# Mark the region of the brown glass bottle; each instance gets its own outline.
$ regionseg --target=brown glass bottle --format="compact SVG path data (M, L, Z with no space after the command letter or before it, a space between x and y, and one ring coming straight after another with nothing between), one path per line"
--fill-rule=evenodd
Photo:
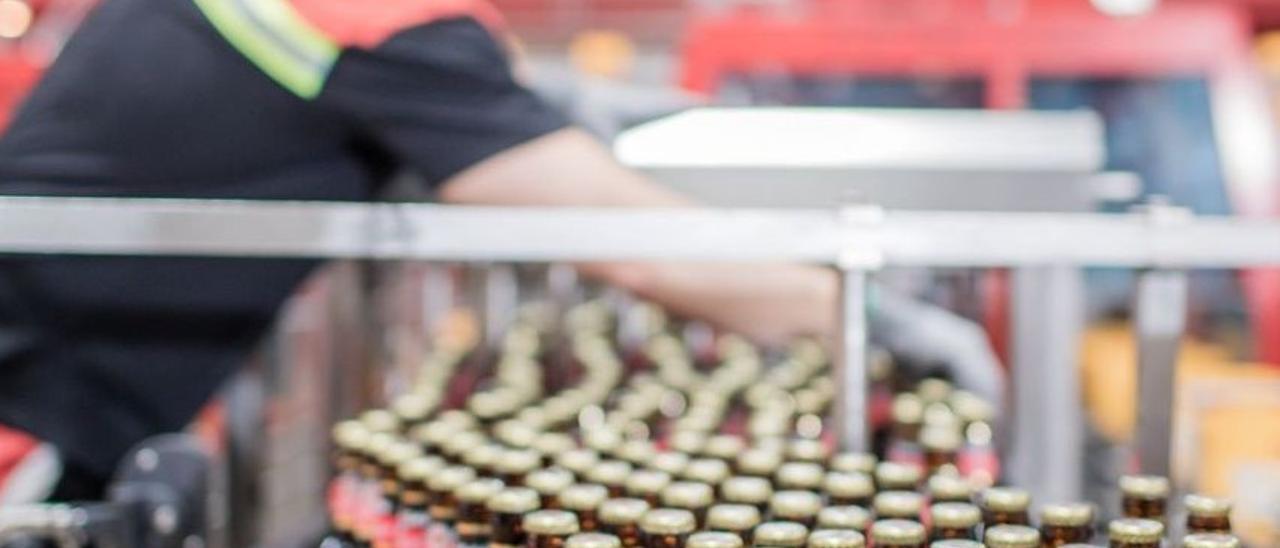
M869 507L875 492L874 481L866 474L858 472L829 472L824 479L824 489L829 505L851 505Z
M620 539L613 535L604 533L579 533L568 538L566 542L566 548L621 548L622 546Z
M1243 545L1238 538L1232 535L1217 533L1196 533L1184 537L1183 544L1183 548L1239 548Z
M524 515L522 525L527 537L527 548L564 548L569 537L578 533L578 525L577 518L573 513L559 510L541 510Z
M644 469L632 472L625 482L625 491L627 496L643 499L651 506L656 507L660 505L661 492L673 482L670 474L658 470Z
M878 463L878 460L874 454L859 452L847 452L845 453L839 453L832 457L830 464L830 469L837 472L873 474Z
M524 515L538 510L540 506L540 498L536 491L523 487L508 487L490 499L487 504L491 515L490 522L491 529L490 548L523 548L528 541L523 526ZM405 544L405 546L417 546L417 544Z
M541 508L546 509L560 509L558 497L563 490L573 484L574 478L573 473L557 467L534 470L525 477L525 485L535 490L541 498Z
M692 534L686 542L686 548L741 548L746 545L740 536L731 533L711 531L705 531Z
M786 521L772 521L758 525L753 532L753 546L757 548L794 548L803 546L808 534L808 529L798 523Z
M925 548L927 541L927 534L924 526L917 521L892 519L874 521L871 528L871 536L873 544L878 548Z
M448 466L428 480L429 502L429 513L432 523L440 526L452 533L458 517L458 502L455 490L477 478L474 469L463 466Z
M431 519L428 514L429 492L426 483L430 477L440 472L445 466L443 459L435 456L414 458L398 467L397 474L401 480L400 503L396 518L396 545L414 545L420 538L423 542Z
M702 483L681 481L673 483L664 489L661 498L663 507L687 510L694 515L697 528L701 528L705 525L706 513L709 508L714 502L714 490L708 485Z
M774 483L779 490L806 490L816 492L821 492L825 470L818 464L806 462L786 462L780 466L775 474Z
M921 521L921 515L923 507L923 497L917 493L908 491L886 491L877 494L873 501L873 508L877 520L902 520Z
M540 454L534 450L526 449L506 450L499 456L493 467L502 481L509 487L516 487L523 486L527 475L538 469L542 461Z
M752 530L762 522L761 512L754 506L742 504L719 504L709 508L706 528L711 531L716 531L736 534L744 544L750 544L752 540Z
M1187 511L1186 530L1188 534L1203 533L1216 533L1229 534L1233 531L1230 518L1231 508L1231 501L1195 495L1189 495L1184 498L1184 505Z
M957 453L962 442L960 432L953 426L930 426L923 429L920 434L920 443L924 451L926 474L933 474L944 467L955 465Z
M686 510L670 508L660 508L648 512L643 516L640 526L646 548L683 548L689 535L698 528L693 513Z
M1110 521L1108 528L1111 548L1160 548L1161 540L1164 528L1160 521L1132 518L1126 518Z
M944 474L935 474L929 478L927 485L931 501L935 503L947 502L968 503L972 502L973 489L969 481L959 476Z
M1087 504L1075 503L1073 504L1052 504L1046 505L1041 509L1040 516L1042 544L1046 548L1058 548L1067 544L1088 542L1093 535L1093 507Z
M981 497L981 507L983 511L983 519L985 527L993 527L999 525L1026 525L1030 523L1028 512L1030 501L1030 495L1025 491L1013 488L1002 488L998 487L984 490Z
M812 532L807 539L806 546L809 548L864 548L866 544L865 538L860 532L846 529L820 529Z
M817 518L817 528L822 529L843 529L859 531L866 531L871 523L871 514L867 509L857 506L827 506L820 511Z
M772 484L765 478L750 476L733 476L720 485L720 499L727 503L752 505L757 508L761 514L767 512L769 500L773 493Z
M730 477L730 468L723 460L712 458L701 458L691 460L681 475L684 480L702 483L715 487Z
M799 523L808 529L812 529L816 526L817 515L822 507L822 500L817 494L810 491L792 490L785 490L774 493L770 501L770 520L777 521L787 521Z
M922 480L921 470L916 466L893 462L882 462L877 465L875 472L876 487L880 491L915 491Z
M1164 522L1167 508L1167 502L1170 492L1170 485L1167 478L1156 476L1131 476L1120 477L1119 485L1122 495L1122 512L1125 517L1143 519L1147 519Z
M900 394L894 398L892 405L892 412L893 424L891 434L892 441L913 445L918 442L923 419L924 405L918 396L911 394Z
M977 529L982 517L981 512L976 506L966 503L943 502L931 505L931 514L933 531L931 536L932 540L961 539L977 540Z
M370 436L369 431L358 421L351 420L338 423L333 430L333 439L335 446L333 461L336 473L330 485L328 495L328 507L330 523L334 534L343 541L354 542L355 508L360 486L360 468L363 458L362 452Z
M1041 540L1039 532L1033 528L1021 525L997 525L984 531L984 542L988 548L1039 548Z
M602 460L589 470L586 475L588 482L605 486L608 491L610 497L621 497L625 495L625 484L628 477L632 472L632 467L629 463L619 460Z
M456 529L461 546L468 548L476 548L489 545L491 533L491 514L487 505L491 498L501 492L504 486L500 480L489 478L481 478L465 484L455 491L458 502L458 513Z
M645 500L634 498L616 498L605 501L600 507L599 516L602 530L619 538L623 548L635 548L641 545L643 541L639 526L640 519L652 507Z
M561 492L558 497L560 507L574 513L578 517L579 530L583 532L596 532L599 526L598 517L599 506L610 496L606 487L596 484L590 484L578 483L570 486Z

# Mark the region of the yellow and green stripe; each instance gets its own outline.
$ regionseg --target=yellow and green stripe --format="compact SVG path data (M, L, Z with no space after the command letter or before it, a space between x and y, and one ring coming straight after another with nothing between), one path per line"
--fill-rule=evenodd
M195 0L196 4L219 33L237 50L273 80L293 93L305 99L314 99L320 92L342 49L308 22L285 0Z

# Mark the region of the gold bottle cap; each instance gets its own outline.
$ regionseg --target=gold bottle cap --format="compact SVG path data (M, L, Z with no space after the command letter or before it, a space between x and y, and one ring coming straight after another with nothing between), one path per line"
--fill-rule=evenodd
M374 432L369 437L363 448L363 454L372 459L380 461L381 455L391 447L399 442L398 438L393 434L385 432Z
M762 519L758 507L742 504L717 504L709 509L707 515L707 527L714 530L745 531L750 530L760 523Z
M401 464L418 457L422 456L422 449L415 444L401 440L390 445L383 450L378 457L381 464L389 468L394 469L398 468Z
M920 424L923 420L924 405L920 398L913 394L900 394L894 398L892 405L892 416L894 421L899 424L910 425Z
M499 473L511 475L525 475L537 469L541 463L541 456L537 451L526 449L504 450L494 464L494 467Z
M818 464L806 462L786 462L779 467L776 474L776 481L779 487L787 489L797 489L816 490L821 488L824 475L824 469Z
M708 438L703 448L703 454L709 457L721 459L727 461L731 461L737 458L746 448L746 444L742 438L736 436L720 434L712 436Z
M1235 536L1226 534L1217 534L1201 533L1184 536L1183 548L1240 548L1242 545L1241 541Z
M523 409L516 414L515 418L533 429L540 431L550 426L547 412L538 406L530 406Z
M1164 530L1163 524L1157 521L1142 519L1126 519L1113 520L1109 523L1108 530L1110 538L1113 542L1142 543L1159 542Z
M373 409L364 412L360 415L359 420L365 427L369 431L374 433L381 432L396 432L400 427L400 421L396 415L390 411L383 409Z
M810 491L789 490L776 492L770 499L770 510L773 516L790 520L804 520L816 516L822 506L822 499L817 494Z
M815 531L809 535L807 542L808 548L864 548L866 544L864 536L858 531L843 529L821 529Z
M738 469L741 473L758 476L773 476L783 462L782 456L778 451L761 448L753 448L745 451L738 456L736 463Z
M1039 531L1030 527L1018 525L997 525L984 531L984 542L988 548L1039 548L1041 539Z
M454 409L442 412L438 418L439 421L451 424L460 429L469 429L479 427L479 421L471 414L459 409Z
M584 484L580 483L569 486L559 493L557 497L561 505L566 509L576 511L587 511L597 509L608 497L608 491L604 486L596 484Z
M1189 514L1201 517L1225 517L1229 515L1232 509L1232 504L1230 500L1225 499L1215 498L1192 494L1184 497L1184 504Z
M686 454L678 452L663 452L657 454L649 461L648 466L653 469L661 471L673 476L680 475L688 464L691 458Z
M475 479L476 475L474 469L464 466L449 466L444 468L428 479L428 487L433 491L442 493L451 492Z
M428 478L442 470L446 465L442 458L435 456L426 456L412 459L400 465L397 470L397 477L403 482L420 484L425 482Z
M874 454L858 452L850 452L846 453L838 453L831 459L830 466L833 471L844 472L857 472L867 474L873 474L878 461Z
M553 459L562 453L576 449L576 443L570 435L559 432L543 432L536 437L531 445L532 448L537 451L545 457L549 457Z
M434 420L417 426L410 432L410 437L424 447L433 448L443 448L444 444L456 433L463 429L455 424L438 420Z
M492 443L484 443L468 450L462 454L462 462L467 465L478 470L483 470L491 468L499 459L504 451L503 446Z
M611 454L619 448L623 442L622 436L611 428L602 428L592 429L585 437L584 445L602 454Z
M538 510L540 506L540 498L537 492L532 489L523 487L508 487L491 497L487 503L488 509L493 512L507 514L524 514Z
M456 433L445 442L442 448L444 454L452 456L464 456L470 451L487 443L486 436L474 431L463 431Z
M885 491L877 494L873 501L873 509L878 518L909 518L918 519L923 505L923 497L917 493L908 491Z
M897 546L907 544L914 545L926 542L926 531L923 525L916 521L897 519L887 519L874 522L871 528L871 536L874 543L878 546L888 545Z
M940 499L945 500L967 500L972 498L973 490L972 484L961 476L946 474L935 474L928 480L928 491L932 498L936 500Z
M565 544L566 548L621 548L621 542L619 538L613 535L601 533L579 533L573 535L568 538Z
M976 541L965 539L945 539L936 541L930 544L930 548L985 548L983 544ZM1071 544L1062 546L1059 548L1066 548L1083 546L1085 545ZM1090 546L1087 548L1096 548Z
M634 498L615 498L604 501L599 508L599 517L602 522L609 525L626 525L638 523L641 518L650 508L648 503L643 500Z
M675 508L690 509L704 508L711 505L714 501L714 492L711 486L704 483L682 481L672 483L661 492L661 499L664 506Z
M964 424L958 415L945 403L938 402L926 405L923 416L923 423L925 428L943 428L953 430L958 432L963 428Z
M962 436L958 430L950 426L927 426L920 432L920 440L921 446L928 451L939 453L952 453L958 450L962 443Z
M949 399L950 406L963 422L967 423L976 422L991 422L995 416L995 409L993 405L975 394L964 391L955 391Z
M1085 527L1093 525L1094 510L1091 505L1082 503L1066 503L1064 504L1048 504L1042 507L1040 514L1042 524L1050 526L1063 527Z
M528 474L524 481L525 485L545 496L555 496L574 483L574 476L569 472L561 468L549 468L536 470Z
M1134 498L1148 500L1164 499L1168 497L1171 490L1169 479L1159 476L1127 475L1121 477L1119 481L1119 487L1124 496Z
M869 498L875 493L874 481L866 474L858 472L831 472L826 475L824 482L824 490L830 496L842 498Z
M914 490L923 477L920 467L894 462L882 462L877 465L875 472L875 480L881 490Z
M421 422L432 412L439 401L422 393L408 393L397 398L393 401L391 409L401 421L412 423Z
M721 484L720 489L724 500L728 502L756 505L766 503L773 494L772 484L764 478L749 476L735 476L726 480Z
M506 445L517 448L528 448L532 446L539 434L538 430L521 421L509 419L500 422L493 426L493 431L494 437Z
M700 453L707 440L707 435L702 432L690 430L682 430L674 433L669 441L671 448L676 451L691 455Z
M725 532L707 531L692 534L685 544L686 548L743 548L743 540L739 535Z
M799 523L784 521L772 521L761 524L755 528L753 535L753 541L756 546L798 547L803 545L808 534L807 529Z
M499 480L490 478L480 478L467 483L461 486L455 490L455 494L459 501L470 504L479 504L486 503L491 498L501 492L504 487L503 482Z
M1026 491L1021 489L1004 487L995 487L984 490L981 497L983 506L989 510L1000 512L1022 512L1027 510L1030 504L1030 494Z
M580 448L561 453L556 457L555 462L557 465L582 477L597 464L600 460L598 453L592 449L584 448Z
M616 452L616 457L637 466L645 466L658 452L651 441L640 439L634 439L627 441L620 446Z
M570 512L559 510L541 510L524 515L522 522L523 528L528 533L534 535L543 535L566 536L575 534L580 530L576 515Z
M585 476L588 481L605 485L623 485L632 471L632 467L629 463L619 460L602 460L590 469Z
M666 487L672 483L671 475L659 470L643 469L633 472L627 479L625 485L626 492L633 495L646 496L661 493Z
M830 455L826 447L821 441L812 439L796 439L789 443L787 447L787 458L793 461L820 463L825 462Z
M696 522L694 514L688 510L669 508L662 508L649 511L641 518L640 527L644 533L656 535L679 535L693 532L696 527Z
M871 523L871 515L869 511L859 506L829 506L822 509L818 514L817 523L818 527L824 529L844 529L862 531Z
M687 480L700 482L712 485L718 485L731 476L729 466L724 461L714 458L703 458L701 459L693 459L686 467L682 475Z
M366 427L359 421L349 420L337 423L332 430L332 439L336 447L345 451L360 451L369 439L370 433Z
M950 528L972 528L981 522L982 517L981 512L975 505L964 503L939 503L931 506L931 515L935 526Z
M953 390L953 385L946 380L934 378L928 378L919 382L916 389L916 393L921 399L927 403L940 402L946 401L951 395Z

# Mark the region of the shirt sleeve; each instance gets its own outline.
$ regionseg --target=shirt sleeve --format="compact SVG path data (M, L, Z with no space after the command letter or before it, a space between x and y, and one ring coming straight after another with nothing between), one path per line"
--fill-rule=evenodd
M349 48L342 53L317 101L344 116L401 162L419 171L434 185L444 181L451 176L495 154L568 125L563 115L513 79L507 55L484 26L469 16L431 22L401 31L373 48Z

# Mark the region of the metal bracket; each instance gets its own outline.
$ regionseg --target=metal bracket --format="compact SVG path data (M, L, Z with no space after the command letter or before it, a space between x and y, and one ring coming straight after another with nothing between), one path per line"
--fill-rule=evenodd
M868 274L884 265L884 256L873 235L885 216L883 209L874 206L858 205L842 208L838 213L842 228L848 240L841 250L837 265L840 276L840 305L838 322L839 338L839 359L834 370L838 390L835 420L841 448L850 451L864 451L868 449L870 440L868 404Z

